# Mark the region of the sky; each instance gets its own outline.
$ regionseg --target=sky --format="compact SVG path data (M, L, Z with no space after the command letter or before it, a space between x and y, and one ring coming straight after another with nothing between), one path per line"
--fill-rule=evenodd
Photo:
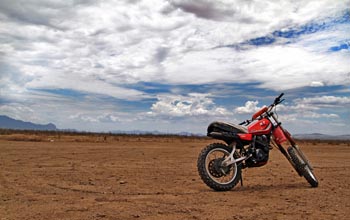
M280 92L285 92L285 102L277 108L277 113L285 128L294 133L320 133L336 135L350 133L350 0L134 0L0 0L0 115L6 115L16 119L42 124L53 123L60 129L73 129L96 132L123 131L158 131L170 133L187 132L205 135L207 126L211 121L222 121L237 123L250 118L252 114L264 105L269 105Z

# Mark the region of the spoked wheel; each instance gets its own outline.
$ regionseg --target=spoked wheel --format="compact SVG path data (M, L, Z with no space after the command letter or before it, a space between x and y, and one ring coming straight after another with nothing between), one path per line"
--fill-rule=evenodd
M198 171L201 178L207 186L217 191L226 191L232 189L239 181L241 177L241 166L235 163L231 165L227 166L223 166L222 162L229 156L232 150L229 146L219 143L215 143L209 145L201 151L198 158L197 165ZM234 154L234 158L238 158L238 155Z
M304 176L304 177L312 187L318 187L318 181L312 170L307 162L303 161L303 159L299 156L297 152L293 147L290 147L287 149L296 170L300 176Z

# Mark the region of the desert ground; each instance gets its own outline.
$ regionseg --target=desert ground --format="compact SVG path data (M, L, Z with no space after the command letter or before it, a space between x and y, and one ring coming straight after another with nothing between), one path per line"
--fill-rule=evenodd
M300 146L313 164L315 173L320 182L319 188L311 188L307 182L294 171L286 159L275 149L271 150L269 163L263 167L243 170L243 187L239 183L232 191L216 192L207 187L198 176L196 165L199 152L208 144L218 141L205 138L160 136L73 135L31 134L1 134L0 139L0 219L137 219L245 219L350 219L350 142L301 142Z

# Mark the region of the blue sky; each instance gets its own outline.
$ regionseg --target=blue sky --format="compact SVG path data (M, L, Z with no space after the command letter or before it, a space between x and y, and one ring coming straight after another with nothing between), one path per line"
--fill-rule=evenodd
M151 131L156 130L170 133L183 131L205 134L207 125L214 119L237 123L251 117L254 112L264 105L268 105L281 92L285 92L285 103L278 108L279 118L292 133L306 133L349 134L350 127L350 1L318 0L293 1L289 0L267 1L220 0L216 1L202 0L195 1L183 0L108 0L104 1L4 0L0 4L0 114L26 121L45 124L51 122L59 127L90 131L137 130Z

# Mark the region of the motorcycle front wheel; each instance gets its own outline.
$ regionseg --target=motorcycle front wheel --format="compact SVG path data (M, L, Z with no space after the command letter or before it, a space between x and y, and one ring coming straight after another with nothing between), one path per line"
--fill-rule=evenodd
M307 181L312 187L318 187L318 181L312 170L307 162L303 161L303 159L299 156L298 155L297 151L292 147L290 147L287 149L295 168L299 175L304 177Z
M224 144L218 143L213 143L204 148L199 155L197 163L198 172L201 178L206 185L213 189L217 191L226 191L230 190L238 183L241 178L241 165L234 164L227 166L223 166L222 163L230 154L233 149ZM234 153L234 159L239 157L237 153Z

